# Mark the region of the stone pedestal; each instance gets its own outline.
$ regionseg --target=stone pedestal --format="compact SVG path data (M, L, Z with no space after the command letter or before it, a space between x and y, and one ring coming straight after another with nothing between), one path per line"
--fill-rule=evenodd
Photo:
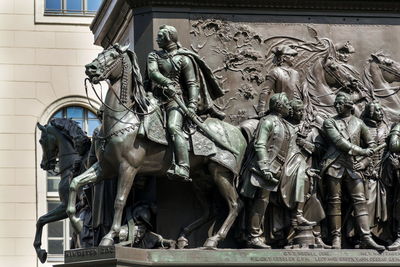
M294 249L284 250L278 249L274 250L232 249L206 250L198 249L176 250L150 250L122 247L101 247L103 248L80 249L65 251L65 264L54 265L58 267L73 267L78 266L82 267L91 266L113 267L132 266L138 267L145 266L215 266L267 266L271 267L276 266L346 266L350 267L357 266L399 266L400 260L400 253L386 251L381 254L372 250L330 250L316 249L310 250Z

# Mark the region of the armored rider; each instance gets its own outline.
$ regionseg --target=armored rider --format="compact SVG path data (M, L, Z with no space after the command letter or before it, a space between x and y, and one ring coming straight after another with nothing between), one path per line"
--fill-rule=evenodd
M275 66L267 75L265 85L260 93L258 105L257 110L260 115L265 112L267 107L266 106L269 95L275 93L280 93L284 92L290 100L294 98L298 99L302 99L300 89L301 81L299 72L293 68L293 62L298 53L295 49L288 45L283 45L273 48L272 53L274 54L273 63Z
M332 248L341 249L341 236L342 218L341 210L342 192L341 187L344 186L349 193L353 205L356 224L360 232L361 241L360 246L363 248L369 248L379 250L384 250L385 248L375 243L371 236L368 213L363 181L361 172L357 165L357 156L371 156L374 152L373 147L375 143L371 137L367 127L363 121L353 115L354 104L349 94L340 91L335 98L334 106L338 114L336 116L326 119L323 124L323 129L328 141L328 147L322 163L321 176L323 176L327 189L328 198L327 203L327 216L332 238ZM362 142L369 147L365 148L360 147Z
M167 174L170 178L179 180L190 181L189 174L189 162L188 143L182 128L185 115L191 117L197 114L206 113L221 119L225 116L219 111L213 103L213 100L223 95L224 93L218 84L210 69L206 65L197 54L182 47L178 41L178 34L175 27L164 25L159 28L156 41L161 50L152 52L148 55L147 64L147 90L151 90L162 106L163 106L167 116L167 129L171 137L174 149L172 166L168 169ZM190 114L185 114L178 104L172 98L176 94L186 105Z
M254 154L250 155L251 159L245 168L250 171L245 171L243 177L244 181L241 190L241 194L251 200L247 217L247 233L248 235L247 246L254 248L271 248L264 243L263 230L264 217L269 201L271 191L279 191L283 198L285 205L293 211L292 215L297 225L312 225L316 223L307 221L303 216L302 210L304 199L305 161L299 161L294 159L295 154L299 154L299 150L294 151L297 146L295 142L296 138L296 134L293 127L285 119L290 113L290 107L288 98L285 93L276 93L270 99L269 104L270 108L268 114L260 120L255 135L253 143L254 149ZM287 182L283 183L282 180L294 180L294 182ZM290 184L290 188L283 187Z

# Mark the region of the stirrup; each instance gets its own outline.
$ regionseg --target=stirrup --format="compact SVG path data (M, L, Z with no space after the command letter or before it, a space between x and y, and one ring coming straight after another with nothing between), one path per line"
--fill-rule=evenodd
M187 182L191 182L192 180L189 176L189 168L185 166L175 165L177 164L172 164L170 168L168 169L166 173L169 179L174 180Z

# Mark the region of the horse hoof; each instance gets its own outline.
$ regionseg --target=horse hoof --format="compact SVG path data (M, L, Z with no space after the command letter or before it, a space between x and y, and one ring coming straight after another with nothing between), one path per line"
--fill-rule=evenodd
M177 243L176 245L178 249L183 249L187 247L188 247L188 240L184 237L180 237L177 239Z
M208 238L204 244L203 247L206 249L216 249L218 244L218 240L212 238Z
M113 246L114 244L114 240L111 238L107 237L103 237L99 245L100 246Z
M37 250L37 255L39 259L42 264L46 262L47 258L47 254L46 250L42 249L41 248L38 252Z

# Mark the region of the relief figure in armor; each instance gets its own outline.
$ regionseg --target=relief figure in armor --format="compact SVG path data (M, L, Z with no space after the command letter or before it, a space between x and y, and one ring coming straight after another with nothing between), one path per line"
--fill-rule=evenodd
M204 63L197 54L181 47L178 38L177 30L172 26L164 25L159 28L156 41L161 49L150 53L147 60L148 90L152 91L153 95L157 98L165 110L167 119L167 127L174 149L173 158L173 162L167 174L170 178L179 180L190 181L189 158L188 145L183 128L184 124L184 113L178 103L171 98L176 94L181 98L186 105L189 111L188 117L206 113L222 119L226 116L214 106L213 100L224 94L217 85L213 88L206 87L205 83L201 81L202 77L201 72L198 65Z
M248 158L245 164L242 177L243 181L241 188L241 195L251 200L247 208L247 225L246 229L248 237L247 246L255 248L270 248L265 244L264 231L264 216L276 216L276 214L265 214L270 201L271 203L272 192L276 192L275 198L279 198L286 211L290 212L289 221L279 223L274 229L281 230L287 226L310 225L316 224L303 217L304 196L305 168L305 162L296 144L296 134L294 128L286 119L290 114L290 107L288 98L285 93L276 93L270 98L269 105L270 108L266 115L261 119L255 132L254 138L250 145L252 149L248 149ZM278 208L282 210L282 205Z
M354 104L350 95L340 91L336 96L334 105L338 114L336 116L326 119L323 124L323 130L328 141L328 147L323 159L321 172L327 191L327 216L330 234L332 239L332 247L336 249L341 249L342 212L341 208L342 198L342 186L346 189L353 205L356 226L360 236L360 248L370 248L378 250L383 250L386 248L375 243L371 236L368 211L362 172L359 162L360 157L373 156L375 143L370 134L368 128L362 120L353 115L354 109ZM364 143L366 148L361 147Z
M261 115L266 111L267 105L267 101L271 94L276 93L280 93L285 92L290 101L292 98L301 99L301 81L299 72L293 68L293 64L294 60L298 53L295 49L288 45L282 45L274 48L272 52L274 55L273 62L275 66L271 71L267 74L265 83L260 93L257 111Z

